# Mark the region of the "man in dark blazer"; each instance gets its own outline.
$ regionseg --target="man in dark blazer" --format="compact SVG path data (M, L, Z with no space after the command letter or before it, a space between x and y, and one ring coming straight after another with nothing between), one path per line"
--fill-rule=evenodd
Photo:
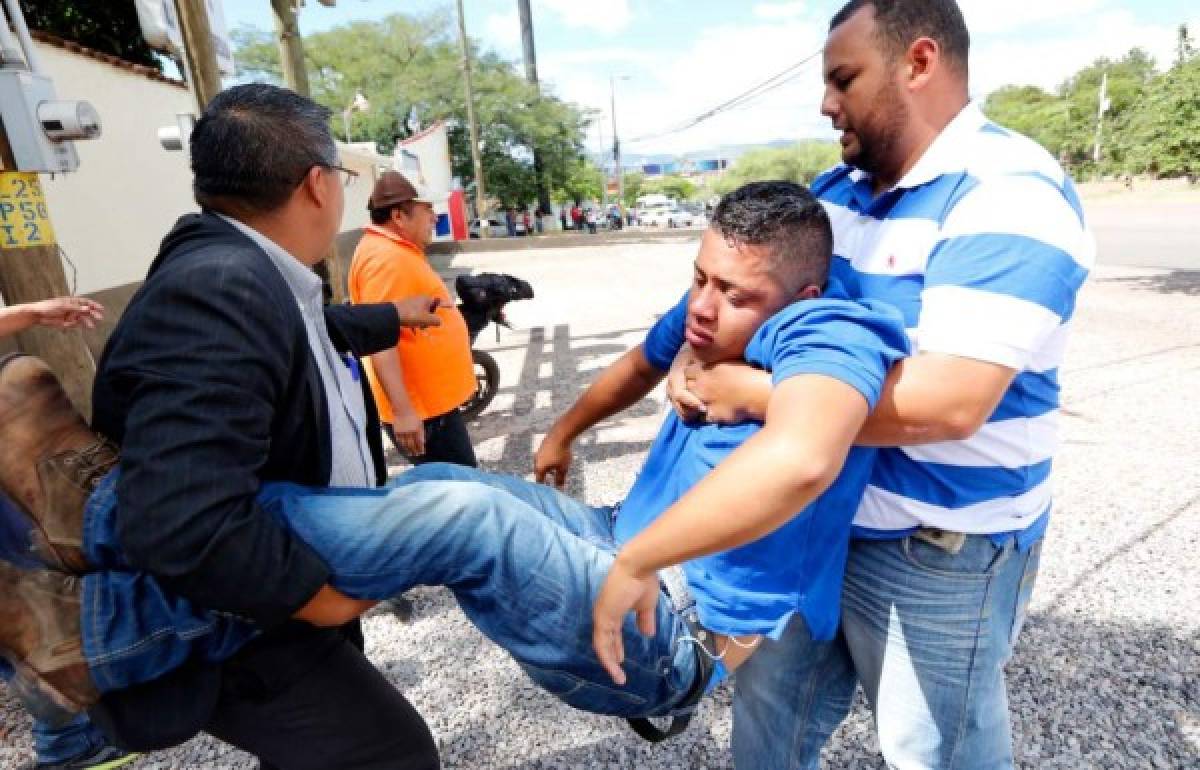
M385 481L379 427L369 395L364 394L356 358L395 346L401 325L437 324L431 300L322 308L320 282L310 268L328 254L341 222L345 186L355 174L340 167L328 126L329 111L285 89L258 84L233 87L213 98L190 137L195 198L203 211L182 217L164 240L145 282L118 323L97 369L93 428L120 446L114 529L120 563L156 576L166 589L197 606L250 619L263 633L223 663L192 660L170 676L107 696L90 715L121 744L138 750L174 745L202 730L257 755L265 768L435 768L439 763L432 736L420 715L365 658L356 618L373 604L348 598L328 585L328 569L310 548L259 507L254 497L264 481L289 481L310 486L375 486ZM116 456L102 447L71 452L69 472L85 491L112 468ZM6 478L4 490L32 510L53 496L44 481L25 484ZM42 451L36 425L22 433L15 415L5 441L36 458ZM127 616L116 610L99 621L120 626Z

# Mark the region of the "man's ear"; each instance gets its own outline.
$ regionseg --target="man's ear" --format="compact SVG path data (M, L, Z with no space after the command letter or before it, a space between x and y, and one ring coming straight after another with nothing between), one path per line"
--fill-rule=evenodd
M904 79L907 87L913 91L919 91L927 85L940 66L941 51L940 46L935 40L927 37L921 37L914 41L908 48L903 65L906 76Z
M805 300L819 298L822 292L821 288L815 284L808 284L800 289L797 293L797 300Z
M313 202L319 206L323 206L328 205L328 187L322 177L323 173L322 167L318 166L313 166L305 176L301 186L306 194Z

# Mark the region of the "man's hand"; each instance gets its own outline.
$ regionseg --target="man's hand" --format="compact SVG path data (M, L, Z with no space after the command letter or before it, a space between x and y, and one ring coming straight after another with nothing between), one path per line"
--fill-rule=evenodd
M409 457L419 457L425 454L425 436L424 423L405 398L402 403L393 403L394 420L392 425L397 444L403 453Z
M328 585L324 585L310 600L293 615L295 619L304 621L319 627L328 627L344 625L372 608L378 602L371 600L355 599L347 596Z
M104 308L98 303L85 297L65 296L31 303L27 306L37 324L49 327L65 329L75 328L81 326L92 330L104 316Z
M416 295L393 301L398 314L401 326L418 329L441 325L441 319L437 316L437 311L441 305L441 299L422 295Z
M668 373L666 387L666 394L669 401L680 418L686 422L692 422L704 419L706 407L703 401L698 398L688 389L685 371L689 366L698 363L694 357L689 346L684 345L675 358Z
M657 573L641 575L618 554L600 591L593 608L593 645L599 660L616 684L623 687L627 678L621 667L624 659L622 632L623 620L631 609L635 612L639 631L646 636L655 634L655 616L660 593Z
M547 476L553 477L549 480L556 487L561 489L565 486L566 476L572 460L572 453L569 441L565 441L557 437L553 430L544 437L535 454L534 461L535 482L543 484L547 483Z
M742 361L710 364L692 363L682 368L686 392L703 404L705 409L704 418L711 423L731 424L751 419L761 421L765 420L767 402L770 398L772 383L769 373L751 366Z

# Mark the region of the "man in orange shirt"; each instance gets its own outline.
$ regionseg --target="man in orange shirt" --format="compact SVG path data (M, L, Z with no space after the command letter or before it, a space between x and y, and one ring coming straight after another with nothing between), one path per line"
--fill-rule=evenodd
M433 207L400 172L386 171L376 182L368 203L372 225L367 227L354 255L349 276L349 294L354 303L393 301L420 294L440 299L441 326L420 331L402 330L397 347L370 356L367 372L384 428L396 447L415 464L440 461L472 466L478 465L459 407L477 390L467 326L442 281L426 259L425 249L431 240L436 219Z

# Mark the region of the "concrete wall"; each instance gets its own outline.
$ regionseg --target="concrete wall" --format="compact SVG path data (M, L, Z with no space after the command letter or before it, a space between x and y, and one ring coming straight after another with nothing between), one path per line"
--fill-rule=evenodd
M175 124L175 113L192 111L191 97L185 87L151 80L142 75L47 44L35 43L46 72L52 77L59 97L87 99L97 108L104 128L100 139L76 143L81 165L74 173L41 177L58 241L77 270L77 292L89 294L142 279L163 235L180 214L194 209L186 154L163 151L157 140L158 127ZM69 285L72 277L71 265L64 265Z
M131 293L130 286L140 283L163 237L180 215L196 209L191 190L191 175L187 153L164 151L156 135L161 126L174 125L176 112L194 112L190 94L184 87L158 81L52 45L36 43L45 70L53 78L59 97L88 99L97 109L103 122L103 136L97 140L75 143L81 160L78 172L41 178L58 241L77 270L77 291L109 301L118 313ZM391 158L340 146L342 164L361 175L347 192L342 230L358 230L368 222L366 206L378 165L390 166ZM72 277L71 264L64 265L69 283Z

